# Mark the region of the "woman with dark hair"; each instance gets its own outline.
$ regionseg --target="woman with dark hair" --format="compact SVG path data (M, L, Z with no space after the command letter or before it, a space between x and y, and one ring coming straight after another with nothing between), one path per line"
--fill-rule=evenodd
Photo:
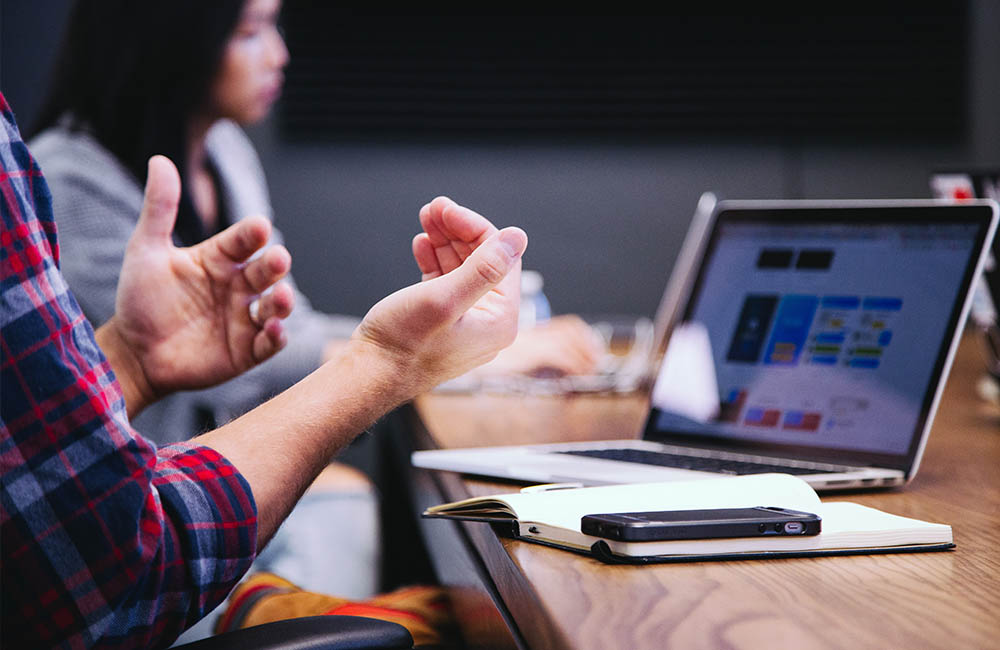
M161 153L174 161L182 177L182 197L174 236L179 245L193 245L246 215L273 216L263 173L252 144L239 127L264 118L279 95L288 54L277 26L279 0L172 0L168 2L132 2L128 0L82 0L74 6L50 94L40 114L31 145L51 184L62 241L63 271L91 321L97 326L113 314L116 287L125 245L138 215L148 158ZM349 337L358 319L325 315L310 308L307 298L298 293L295 313L289 323L289 348L262 368L213 390L177 395L138 417L135 424L160 443L176 442L225 422L293 383L320 364L329 341Z

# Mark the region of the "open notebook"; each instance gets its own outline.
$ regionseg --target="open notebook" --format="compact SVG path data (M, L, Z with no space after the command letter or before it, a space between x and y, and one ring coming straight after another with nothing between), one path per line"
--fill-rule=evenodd
M752 559L794 556L858 554L944 550L954 547L950 526L897 516L854 503L842 502L822 503L811 487L799 478L781 474L764 474L755 476L729 477L693 482L646 483L586 488L544 490L542 485L518 493L479 497L429 508L423 516L510 524L512 534L520 539L593 555L604 561L636 563L713 559ZM818 514L822 519L822 533L814 536L776 536L718 539L635 542L613 541L581 533L581 518L586 514L649 511L752 507L779 507Z

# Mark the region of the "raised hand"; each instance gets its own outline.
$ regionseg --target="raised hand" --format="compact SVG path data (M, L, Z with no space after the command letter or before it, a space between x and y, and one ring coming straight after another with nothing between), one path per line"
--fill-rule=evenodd
M488 361L513 341L517 331L517 319L520 296L520 271L521 257L527 245L527 237L522 230L512 227L499 231L484 217L443 197L439 197L421 209L420 218L424 231L413 240L413 254L423 275L423 282L398 291L379 302L369 312L353 336L353 341L370 344L398 368L400 381L407 382L411 396Z
M529 374L539 372L554 372L558 374L585 374L594 371L602 350L589 326L577 317L563 315L541 326L518 333L515 342L501 351L496 359L480 368L482 374ZM424 232L413 239L413 253L425 281L454 270L497 230L486 218L443 197L439 197L423 207L419 215Z
M439 197L424 206L420 211L420 221L424 232L417 235L413 241L413 254L425 280L434 278L454 270L480 245L498 230L489 220L475 212L459 205L446 197Z
M116 315L98 331L101 346L115 348L109 356L122 382L132 414L149 402L171 391L209 386L238 375L276 353L287 342L282 320L291 313L294 293L287 284L278 282L290 270L290 254L281 246L272 247L251 260L269 239L270 223L262 217L247 218L194 247L176 248L171 239L180 196L180 180L174 165L161 155L150 159L144 204L137 226L127 246L116 297ZM142 403L129 400L131 387Z

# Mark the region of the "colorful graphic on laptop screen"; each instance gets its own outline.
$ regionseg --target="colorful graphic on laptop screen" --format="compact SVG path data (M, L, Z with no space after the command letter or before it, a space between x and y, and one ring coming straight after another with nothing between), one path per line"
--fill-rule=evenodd
M720 224L704 262L684 320L702 325L708 331L720 400L719 415L710 422L699 422L662 410L657 428L683 434L698 434L772 443L899 454L906 453L920 420L945 338L979 233L977 225L944 222L923 224L906 223L858 226L843 222L783 223L743 221Z

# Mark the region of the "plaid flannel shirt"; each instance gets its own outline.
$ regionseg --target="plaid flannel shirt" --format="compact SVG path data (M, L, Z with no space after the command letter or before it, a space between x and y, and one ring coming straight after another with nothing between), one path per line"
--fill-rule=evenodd
M0 390L0 610L0 647L163 647L221 601L249 567L256 550L256 507L248 484L227 460L211 449L188 443L157 449L130 427L120 386L87 321L58 271L58 251L49 191L40 170L22 142L7 102L0 94Z

